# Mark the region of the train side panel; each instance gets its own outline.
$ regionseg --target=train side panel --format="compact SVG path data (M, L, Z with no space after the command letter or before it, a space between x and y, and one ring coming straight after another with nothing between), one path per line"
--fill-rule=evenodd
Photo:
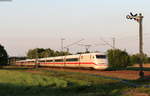
M88 53L86 54L82 54L72 55L64 56L52 57L42 58L35 60L37 59L30 59L18 61L17 60L16 65L33 66L37 65L40 66L45 66L45 67L49 66L52 67L50 66L57 67L78 67L89 68L100 69L104 69L108 67L108 62L105 54L95 53Z
M87 67L90 68L88 67L92 68L93 66L94 60L93 62L94 58L93 60L93 55L91 54L82 54L80 57L80 67L85 67L83 68Z
M79 55L68 55L70 56L66 56L65 59L65 67L79 67L80 62L79 59Z
M52 65L53 63L53 58L40 58L42 59L38 59L38 62L39 66L45 67L44 66L46 67L51 66L54 66Z
M65 64L64 60L65 56L62 56L58 57L54 57L54 63L53 61L54 66L60 67L64 67L65 65L63 64Z

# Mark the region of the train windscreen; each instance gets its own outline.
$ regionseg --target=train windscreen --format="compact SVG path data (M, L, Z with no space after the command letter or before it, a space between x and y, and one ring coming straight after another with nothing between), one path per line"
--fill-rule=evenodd
M106 59L106 55L96 55L96 58L99 59Z

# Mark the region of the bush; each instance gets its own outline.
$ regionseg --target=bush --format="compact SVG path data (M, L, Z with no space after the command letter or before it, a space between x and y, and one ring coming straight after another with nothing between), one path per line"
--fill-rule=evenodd
M126 51L123 51L119 49L113 49L115 50L112 49L107 51L108 55L108 60L111 67L126 67L130 65L130 57Z
M145 64L146 63L150 63L150 57L148 57L145 53L142 58L141 57L141 55L139 54L134 54L130 56L131 63L132 65L135 64L140 64L142 61L140 60L142 59Z
M0 45L0 65L7 65L8 63L8 56L6 51L2 45Z

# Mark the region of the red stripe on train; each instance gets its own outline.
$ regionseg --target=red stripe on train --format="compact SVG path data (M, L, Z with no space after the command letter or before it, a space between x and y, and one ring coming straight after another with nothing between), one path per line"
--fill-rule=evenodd
M100 65L96 64L92 62L79 62L81 63L75 62L68 62L64 63L40 63L43 64L93 64L99 66L109 66L107 65L102 64Z
M59 62L61 63L39 63L42 64L94 64L96 63L88 62L80 62L82 63L76 62L69 62L63 63Z

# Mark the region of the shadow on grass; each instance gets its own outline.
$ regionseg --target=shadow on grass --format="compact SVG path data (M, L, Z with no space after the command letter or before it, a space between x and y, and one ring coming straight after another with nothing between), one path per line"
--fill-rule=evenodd
M138 67L129 67L125 68L117 67L109 67L109 68L105 70L107 71L111 71L124 70L128 70L138 71L142 70ZM150 68L143 68L143 71L150 71Z
M146 75L143 77L141 77L136 80L132 80L132 82L135 82L142 85L146 85L145 86L150 88L150 75Z
M68 85L68 86L63 88L59 88L54 85L44 86L38 85L40 86L31 86L21 85L5 83L1 83L0 86L0 92L1 96L121 96L121 94L120 94L122 90L124 90L127 86L121 83L122 82L118 82L116 83L110 83L98 85L94 85L80 86L74 86Z
M37 68L31 67L19 66L2 66L1 65L0 70L24 70L35 69Z

